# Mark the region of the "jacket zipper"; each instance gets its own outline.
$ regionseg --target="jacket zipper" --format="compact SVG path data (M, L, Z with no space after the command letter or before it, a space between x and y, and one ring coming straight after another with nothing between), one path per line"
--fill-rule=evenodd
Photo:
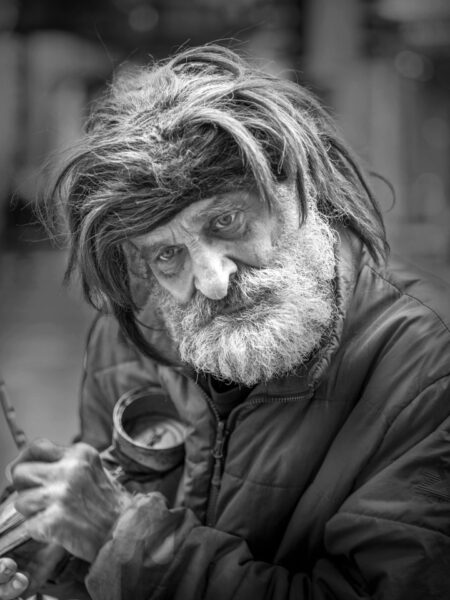
M214 460L208 500L206 512L206 526L214 526L216 506L221 486L222 474L224 459L224 447L226 440L227 432L225 428L225 421L219 419L217 426L215 443L212 455Z
M193 377L189 374L188 376L196 385L199 389L207 404L213 414L216 424L215 441L212 451L213 465L206 507L205 525L210 526L214 524L215 511L220 489L224 459L224 447L229 432L226 428L227 420L221 419L220 415L213 401Z
M291 402L295 402L306 399L310 398L314 393L309 391L302 394L293 394L282 396L271 396L264 394L259 394L249 398L241 405L240 404L237 408L246 404L253 405L271 403L287 404Z
M217 426L214 447L212 451L212 457L214 459L207 503L205 524L208 526L213 526L215 522L215 517L216 507L221 485L224 460L225 456L224 452L225 444L231 429L226 429L227 420L221 419L220 415L212 400L191 376L190 378L199 388L207 404L211 410L215 418ZM248 403L252 405L273 402L287 403L292 401L296 401L310 395L309 393L297 395L293 394L284 396L271 397L264 394L256 395L252 398L245 400L230 413L229 417L234 413L238 412L239 408Z
M206 512L206 526L213 526L215 522L215 517L216 507L221 485L224 461L225 457L224 450L227 439L230 432L230 428L226 429L227 420L222 420L214 404L206 394L205 395L208 403L216 419L217 425L215 442L212 454L214 460L208 500ZM235 416L239 409L247 403L253 405L266 403L277 402L284 404L298 400L310 394L300 395L293 394L284 396L272 397L264 395L258 395L245 401L234 409L229 416Z

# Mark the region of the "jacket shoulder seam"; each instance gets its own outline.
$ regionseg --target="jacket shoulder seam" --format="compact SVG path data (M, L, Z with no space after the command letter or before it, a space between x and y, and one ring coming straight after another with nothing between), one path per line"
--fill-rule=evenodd
M91 375L96 376L106 372L123 366L128 364L139 363L143 361L140 354L133 348L127 345L123 347L122 357L117 356L115 361L111 356L111 361L105 362L107 364L101 364L96 366L92 369L87 369L87 358L91 352L95 351L96 344L105 342L98 339L97 330L101 325L102 319L106 316L101 313L95 316L88 331L87 338L85 343L84 372L88 371Z
M402 416L406 410L428 390L433 387L442 380L450 379L450 372L440 376L430 382L425 386L417 393L413 396L403 405L387 427L380 443L381 446L386 436L391 430ZM428 432L425 437L426 437L435 431L435 429ZM450 416L450 410L448 415L446 416L444 420ZM443 424L440 422L439 426Z
M398 414L397 416L399 416L403 410L413 402L422 394L430 388L437 384L439 382L444 379L450 379L450 373L444 373L431 381L426 385L420 389L420 391L412 397L408 403L403 406L401 410Z
M374 519L387 522L394 523L430 532L434 534L437 534L445 538L450 540L450 536L443 532L439 530L409 522L398 519L391 518L374 514L365 513L353 511L340 510L333 516L344 515L355 517L359 517L369 519Z
M140 362L138 358L131 359L126 359L121 361L100 367L91 371L92 376L97 376L105 373L111 370L113 370L129 364L138 363Z
M450 329L449 327L438 313L430 306L415 296L409 294L402 289L400 287L384 276L371 265L366 265L377 277L381 279L393 288L402 296L408 297L424 307L425 308L432 313L443 326L448 333L450 333Z
M424 387L404 404L397 413L394 418L390 421L383 434L376 448L366 462L362 470L367 469L372 461L377 455L385 440L388 434L399 421L406 410L423 394L443 379L450 379L450 372L437 378ZM422 436L411 445L402 453L395 457L394 461L404 454L410 451L415 445L419 444L430 435L437 431L450 416L450 410L449 412L442 421L436 425L433 429L428 431L424 436ZM370 479L370 475L362 481L364 482L357 486L357 489L364 485Z

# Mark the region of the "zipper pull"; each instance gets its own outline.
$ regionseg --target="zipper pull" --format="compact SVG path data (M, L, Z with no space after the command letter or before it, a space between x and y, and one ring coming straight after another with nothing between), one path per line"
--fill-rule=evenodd
M225 439L224 431L225 427L225 422L221 420L218 424L215 443L214 449L212 454L214 458L219 459L223 458L223 451Z
M214 466L213 470L212 483L211 481L213 487L220 487L222 464L222 460L224 456L225 432L225 421L219 421L217 429L217 433L214 448L212 454L214 461Z

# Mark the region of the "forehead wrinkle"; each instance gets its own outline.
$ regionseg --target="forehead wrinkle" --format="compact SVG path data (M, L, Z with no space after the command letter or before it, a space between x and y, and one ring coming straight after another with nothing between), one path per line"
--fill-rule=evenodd
M164 232L159 232L156 230L145 236L139 237L130 242L133 246L145 256L150 255L160 248L165 245L171 245L175 244L175 235L168 223L167 225L163 226L165 230ZM152 239L154 235L156 235L156 239Z
M241 192L237 191L222 196L220 195L211 197L210 199L211 203L200 209L195 218L202 218L207 219L221 214L225 210L230 209L243 208L245 205L245 199L248 198L248 191L243 191Z

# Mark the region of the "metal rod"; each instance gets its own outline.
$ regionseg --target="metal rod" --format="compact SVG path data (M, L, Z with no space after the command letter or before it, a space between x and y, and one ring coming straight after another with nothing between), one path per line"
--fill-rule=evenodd
M0 402L7 424L16 446L20 451L27 443L27 439L23 430L18 426L15 409L10 400L8 395L4 381L0 379Z

